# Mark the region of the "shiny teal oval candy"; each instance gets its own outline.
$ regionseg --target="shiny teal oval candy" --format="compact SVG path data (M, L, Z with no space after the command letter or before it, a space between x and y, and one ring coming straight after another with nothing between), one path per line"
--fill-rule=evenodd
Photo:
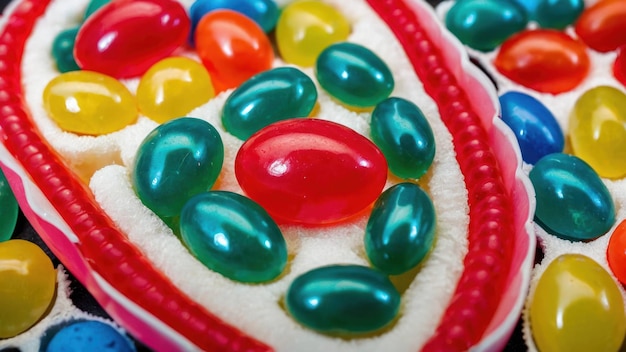
M353 265L333 265L314 269L299 276L291 284L286 294L285 301L287 310L296 321L309 328L325 334L335 334L350 335L374 332L390 324L398 314L400 302L400 295L387 276L377 270L363 266Z
M269 281L281 274L287 263L287 246L280 229L262 207L250 199L235 193L223 191L211 191L194 196L186 203L180 216L180 229L182 240L195 257L210 269L236 281L254 283Z
M534 187L536 195L536 203L535 220L546 231L561 238L576 241L582 241L594 239L606 233L615 224L615 207L610 193L596 172L586 163L577 157L559 153L554 153L541 158L529 173L529 177Z
M19 209L17 201L2 170L0 170L0 242L8 241L11 238L16 226Z
M105 5L111 2L111 0L91 0L86 9L84 15L84 20L85 20L91 16L92 14Z
M52 45L52 55L56 63L58 71L62 73L80 70L80 68L76 62L73 53L76 37L80 27L75 27L61 31L55 38Z
M417 184L409 183L400 183L391 187L381 194L375 204L367 224L364 239L365 250L372 265L383 272L393 275L404 273L421 263L432 247L435 238L436 216L433 204L429 196Z
M432 129L422 112L415 104L402 98L392 97L379 102L372 113L370 125L371 129L371 137L375 144L381 149L387 160L391 172L399 177L407 179L416 179L422 176L428 169L432 163L435 153L435 142Z
M509 37L525 28L528 22L528 17L524 8L514 1L508 0L464 0L455 2L446 15L445 20L446 27L464 44L474 49L486 52L494 50L497 47Z
M359 108L372 107L389 96L393 89L395 84L393 76L385 62L369 49L354 43L342 42L331 45L322 51L318 57L315 68L316 76L321 87L337 100L346 105Z
M144 204L162 218L178 216L183 206L192 196L210 189L215 182L221 170L224 156L224 149L220 135L212 125L201 119L185 117L168 121L154 129L143 141L138 149L132 172L132 180L133 186L138 196Z
M222 124L227 131L242 140L246 140L253 134L269 124L282 120L299 117L307 117L315 106L317 99L317 90L311 78L298 69L291 67L282 67L269 70L256 75L239 86L227 99L222 111Z
M514 0L528 9L529 18L535 21L543 28L552 28L561 30L574 23L583 11L585 7L584 0Z

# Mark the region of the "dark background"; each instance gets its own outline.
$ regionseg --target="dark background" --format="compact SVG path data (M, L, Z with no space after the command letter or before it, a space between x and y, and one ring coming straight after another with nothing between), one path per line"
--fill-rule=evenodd
M69 273L70 278L71 298L75 306L82 310L101 317L110 318L107 314L81 284ZM16 228L13 237L28 240L37 244L50 256L55 268L61 263L48 248L20 211ZM505 351L524 351L527 349L522 338L520 325L519 323L511 339L506 347ZM10 1L11 0L0 0L0 13ZM139 351L147 351L148 349L137 341L136 343ZM435 5L443 0L427 0L430 4ZM16 351L20 350L12 348L2 350L3 352Z

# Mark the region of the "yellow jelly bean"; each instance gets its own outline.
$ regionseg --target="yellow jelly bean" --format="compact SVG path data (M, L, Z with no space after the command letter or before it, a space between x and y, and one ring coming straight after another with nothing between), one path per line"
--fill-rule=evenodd
M80 134L97 135L110 133L123 128L136 120L138 113L134 97L124 85L112 77L90 71L74 71L61 74L49 82L43 93L44 106L49 115L63 130Z
M183 57L171 57L159 61L148 70L141 79L137 91L137 100L140 111L148 117L160 123L186 115L195 108L204 104L214 97L214 89L208 72L203 65L191 59Z
M615 88L607 86L599 86L587 91L578 99L570 116L569 131L574 154L588 163L601 177L616 178L626 176L626 94Z
M278 48L282 57L286 62L302 66L313 66L318 56L325 48L334 43L346 40L350 32L350 23L336 8L323 2L306 0L294 2L284 8L277 24L276 31L276 36Z
M535 343L540 351L618 351L626 333L626 319L622 297L615 282L605 269L588 257L578 254L564 254L549 264L539 280L529 308L531 329Z
M15 239L0 243L0 338L6 338L18 335L32 326L44 315L50 305L53 298L56 284L56 272L50 259L41 248L29 241Z

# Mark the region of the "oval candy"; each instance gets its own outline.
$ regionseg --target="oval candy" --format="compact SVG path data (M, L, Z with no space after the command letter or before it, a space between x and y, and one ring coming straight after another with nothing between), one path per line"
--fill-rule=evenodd
M220 135L212 125L201 119L185 117L169 121L159 126L146 136L139 147L135 159L132 171L131 180L136 193L143 203L157 215L162 218L168 218L178 216L184 205L192 196L209 190L218 178L222 167L224 156L224 148Z
M429 123L419 108L411 102L402 98L392 97L378 103L372 113L370 123L372 140L381 149L387 160L390 171L399 177L407 179L416 179L424 175L432 163L435 153L435 142L433 132Z
M535 220L546 231L561 238L576 241L584 241L593 239L603 235L612 227L615 221L615 207L610 193L596 172L586 163L577 157L565 154L556 153L545 156L538 161L530 172L529 177L535 190L537 203L535 214Z
M168 56L176 49L185 43L190 27L190 21L183 6L179 2L171 0L119 0L102 7L87 19L81 27L76 38L74 53L75 58L81 69L97 71L118 78L134 77L142 74L151 66L160 60Z
M212 191L196 195L186 203L182 211L180 221L180 230L183 241L196 258L210 269L236 281L254 283L269 281L281 274L287 263L287 246L279 228L265 210L251 200L235 193L223 191Z
M622 220L612 233L607 248L607 260L611 270L615 276L623 285L626 284L626 220Z
M271 123L290 118L305 117L309 115L315 106L317 99L317 90L312 80L300 70L292 67L283 67L273 69L257 74L238 87L227 99L223 108L221 118L224 129L242 140L246 140L254 133Z
M348 42L342 42L330 46L323 50L317 58L315 74L321 87L337 100L348 106L360 108L372 107L389 96L394 87L394 78L387 65L375 53L361 45Z
M560 31L549 29L537 29L535 30L526 30L514 35L505 41L500 48L494 60L494 65L499 72L516 83L540 92L557 94L571 90L578 86L589 73L590 61L584 44Z
M292 282L286 294L285 301L287 310L296 321L305 326L319 332L329 334L346 334L353 335L373 332L390 324L398 314L400 302L400 295L387 276L378 271L364 266L352 265L334 265L314 269L299 276Z
M62 326L55 326L49 329L44 336L46 338L51 334L49 341L42 341L40 351L45 352L70 352L93 351L120 352L135 352L136 348L128 337L123 334L110 325L104 322L96 320L84 320L79 321L73 321Z
M69 132L91 135L100 135L117 131L134 122L139 117L135 99L128 89L120 82L109 76L91 71L72 71L61 74L50 81L46 86L43 93L44 106L51 119L62 129Z
M0 170L0 243L8 240L12 237L17 221L19 210L18 203L2 170Z
M374 267L388 274L397 275L408 271L421 263L429 252L434 242L436 225L436 216L433 204L429 196L418 185L411 183L399 183L384 191L376 202L370 216L366 227L364 239L365 250L370 261Z
M543 28L552 28L562 30L568 26L575 23L583 11L585 6L585 0L539 0L531 17Z
M615 282L605 269L593 260L581 254L564 254L553 260L540 277L533 296L530 301L529 316L534 341L540 351L618 351L623 341L626 330L626 320L622 296Z
M215 96L210 76L204 66L192 59L184 57L169 57L158 62L154 65L143 75L138 85L136 95L139 109L144 115L157 122L162 123L186 115L194 109L206 103Z
M111 2L111 0L91 0L88 5L85 11L84 15L83 20L87 20L91 15L104 6Z
M562 152L564 147L564 136L561 128L553 114L539 100L525 93L514 91L509 91L499 97L501 108L501 118L511 129L514 133L521 150L523 161L529 164L535 164L539 159L548 154Z
M612 178L620 178L626 175L626 94L616 88L608 86L597 86L583 93L576 102L570 115L569 126L569 134L574 154L587 162L601 177Z
M626 45L626 21L623 20L626 18L626 2L619 0L603 0L597 2L583 11L574 27L576 33L586 45L595 50L601 52L607 52L615 50L621 46Z
M79 26L61 31L55 38L52 45L52 55L56 63L58 71L62 73L79 70L81 69L76 62L73 55L76 37L80 28Z
M626 87L626 44L619 49L613 65L613 74L616 79L622 84L622 86Z
M375 201L385 185L387 178L387 164L383 155L373 143L353 130L339 124L323 120L306 118L285 120L269 125L252 136L240 148L235 161L235 173L240 186L248 196L257 202L275 218L290 222L313 224L333 223L354 215Z

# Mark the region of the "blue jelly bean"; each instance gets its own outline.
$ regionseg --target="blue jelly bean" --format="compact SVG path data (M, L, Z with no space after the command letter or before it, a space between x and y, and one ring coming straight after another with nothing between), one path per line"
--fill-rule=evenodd
M114 352L133 352L137 350L130 339L108 324L100 321L82 321L72 322L59 328L52 328L47 333L54 333L43 350L43 343L42 350L46 352L76 352L91 351Z
M553 153L562 152L564 147L564 137L562 129L551 112L538 100L531 96L524 93L511 91L504 94L499 98L502 111L502 119L511 129L514 133L516 137L521 150L523 160L529 164L534 164L543 156Z

